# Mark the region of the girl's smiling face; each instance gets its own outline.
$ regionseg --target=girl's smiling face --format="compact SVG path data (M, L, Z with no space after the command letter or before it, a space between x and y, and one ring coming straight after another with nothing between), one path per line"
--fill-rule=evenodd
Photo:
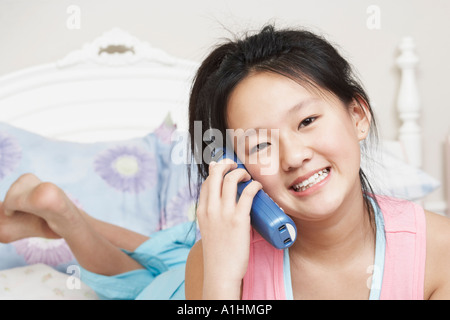
M334 94L316 89L308 89L289 78L274 73L258 72L249 75L237 85L230 96L227 107L227 123L229 129L233 129L238 141L245 142L244 147L235 148L239 158L243 161L253 178L261 183L265 191L290 215L301 219L312 220L322 219L332 214L355 199L362 194L359 177L360 159L360 141L366 138L370 121L360 104L354 102L349 106L345 106ZM270 159L270 171L264 171Z

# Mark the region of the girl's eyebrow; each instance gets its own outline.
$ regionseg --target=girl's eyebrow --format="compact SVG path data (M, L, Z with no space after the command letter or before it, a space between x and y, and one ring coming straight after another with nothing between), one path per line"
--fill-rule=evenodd
M320 99L314 97L310 97L303 100L296 104L287 111L288 116L290 117L304 107L311 104L315 102ZM268 129L266 128L260 127L256 127L254 128L249 128L244 131L244 134L234 134L237 136L238 142L242 141L242 139L250 137L259 134L260 131L263 131L267 136Z
M319 98L311 97L304 100L303 100L297 104L292 107L292 108L288 110L288 114L290 115L297 112L304 107L312 103L317 101L318 99Z

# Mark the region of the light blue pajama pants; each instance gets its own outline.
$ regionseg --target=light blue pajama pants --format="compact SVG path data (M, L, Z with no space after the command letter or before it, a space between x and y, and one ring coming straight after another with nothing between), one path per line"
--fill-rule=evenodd
M190 250L196 240L196 228L191 221L163 230L157 232L151 235L149 240L143 243L134 252L123 251L142 265L145 269L136 270L112 276L106 276L93 273L81 267L81 280L93 289L101 299L140 300L146 299L151 300L178 300L185 299L184 286L186 261Z

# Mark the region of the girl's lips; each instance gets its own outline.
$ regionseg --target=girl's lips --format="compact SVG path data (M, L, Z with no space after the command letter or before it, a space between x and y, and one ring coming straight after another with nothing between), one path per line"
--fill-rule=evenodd
M331 168L329 167L326 167L319 169L311 172L296 179L289 187L290 188L292 188L297 185L301 183L314 176L314 175L324 171L324 170L328 170L328 172L329 172Z
M313 193L319 189L329 181L331 172L331 167L327 167L322 169L315 171L307 175L301 177L295 180L293 184L291 184L290 188L290 192L294 193L295 196L305 196Z

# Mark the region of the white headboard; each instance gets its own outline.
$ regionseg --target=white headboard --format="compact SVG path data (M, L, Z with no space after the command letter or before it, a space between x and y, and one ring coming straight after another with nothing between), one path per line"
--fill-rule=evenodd
M198 66L196 62L175 58L145 42L141 41L120 29L115 28L56 62L23 70L0 78L0 120L42 135L71 141L87 142L126 139L137 136L143 136L160 124L170 111L173 120L180 130L187 130L188 126L187 106L191 82ZM402 73L399 93L397 99L398 115L402 123L399 129L399 139L403 146L399 148L398 141L385 143L385 146L419 168L422 163L422 146L421 129L419 124L420 106L415 77L415 69L418 59L414 52L414 44L412 38L403 38L400 44L401 54L396 62Z
M191 81L198 66L195 62L175 58L119 29L115 28L56 62L30 68L0 78L0 120L30 131L46 136L70 141L87 142L125 139L138 136L143 136L160 124L170 111L173 120L181 130L187 129L187 107Z
M192 81L199 63L173 57L161 50L141 41L122 30L115 28L56 62L30 68L0 77L0 121L47 137L78 142L113 141L145 136L163 122L169 112L179 130L188 131L188 102ZM393 141L382 140L384 149L418 168L422 166L422 131L419 121L421 109L416 82L415 69L418 62L413 38L403 38L399 44L400 53L396 63L401 73L400 89L398 93L396 111L400 120L397 138ZM433 211L444 211L440 208Z

